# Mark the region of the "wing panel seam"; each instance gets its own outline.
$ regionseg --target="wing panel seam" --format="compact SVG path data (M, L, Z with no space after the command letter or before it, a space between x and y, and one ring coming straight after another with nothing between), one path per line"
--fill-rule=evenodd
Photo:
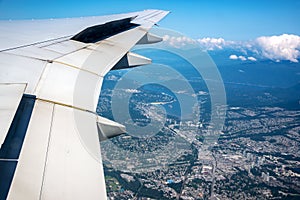
M94 72L81 68L74 65L73 65L59 61L53 60L54 63L56 63L64 65L68 67L72 67L71 68L86 72L97 76L100 77L102 77L100 75Z
M17 49L23 48L36 45L42 44L44 43L53 41L62 39L67 38L69 38L73 36L71 35L67 36L65 36L57 38L44 41L34 43L20 46L16 47L9 48L1 50L0 51L0 52L4 52Z
M95 112L85 109L71 105L58 102L45 99L39 98L37 98L35 99L43 102L51 103L62 106L72 108L78 110L87 112L92 113L96 114L95 113Z
M49 150L51 139L52 127L54 119L55 111L54 113L55 109L55 104L53 104L52 108L52 112L51 123L49 132L48 141L47 145L46 156L44 164L42 179L42 182L40 190L39 199L40 200L42 199L42 193L44 185L45 179L45 175L47 166L48 156Z

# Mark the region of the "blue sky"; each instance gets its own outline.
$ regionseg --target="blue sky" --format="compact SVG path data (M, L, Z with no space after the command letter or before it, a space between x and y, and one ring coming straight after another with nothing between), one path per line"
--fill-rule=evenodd
M170 10L172 13L164 20L160 24L161 26L179 31L193 38L214 37L221 37L230 40L250 40L262 36L280 35L284 33L300 35L300 1L296 0L189 0L112 0L103 1L97 0L74 1L51 0L0 0L0 19L26 19L72 17L98 15L103 15L135 11L146 9L159 9Z

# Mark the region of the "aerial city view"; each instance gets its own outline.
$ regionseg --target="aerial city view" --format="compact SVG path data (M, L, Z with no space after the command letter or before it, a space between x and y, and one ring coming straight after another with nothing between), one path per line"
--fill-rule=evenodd
M238 0L146 1L130 0L98 1L94 0L74 1L0 0L0 200L39 199L161 200L300 199L300 0Z
M130 112L133 121L141 126L146 126L156 109L156 104L163 105L168 112L167 120L160 132L150 137L137 137L129 133L114 138L109 142L101 144L107 187L108 196L112 199L132 199L136 198L165 199L276 199L291 199L299 197L300 191L299 150L300 128L299 79L300 70L298 62L286 61L280 61L258 58L254 61L248 58L258 56L251 52L242 53L232 47L226 47L208 51L218 67L222 76L227 94L226 115L224 126L215 145L208 151L203 152L205 137L209 124L210 101L209 94L204 82L185 61L169 53L146 49L138 52L153 58L153 62L167 64L186 76L195 90L193 94L197 94L197 98L201 105L201 120L197 122L193 119L185 119L180 122L180 109L176 95L162 85L154 84L141 87L137 90L118 90L114 95L126 96L126 92L131 95L130 104ZM111 108L112 91L119 80L128 71L111 71L105 78L97 111L103 116L112 117ZM247 60L235 59L230 59L234 53L247 57ZM180 147L185 150L176 159L171 158ZM176 139L176 134L181 136L185 142Z

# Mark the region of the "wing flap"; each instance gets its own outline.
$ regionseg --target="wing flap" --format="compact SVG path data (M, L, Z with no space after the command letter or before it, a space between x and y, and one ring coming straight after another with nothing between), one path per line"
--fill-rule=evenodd
M26 87L26 84L0 84L0 149L4 141L9 130L11 124L13 120L18 107Z
M55 105L51 130L46 164L42 189L41 199L63 199L67 200L80 199L106 199L106 194L104 176L101 160L100 146L95 122L96 118L94 114L58 105ZM82 120L80 124L76 119Z
M24 147L21 153L14 180L12 183L8 199L41 199L45 200L50 199L106 199L104 175L101 160L101 155L96 123L96 118L95 114L48 102L37 100L36 104L33 111L33 115L28 128L27 136L24 142Z
M7 199L40 199L41 187L43 180L44 170L47 152L47 148L49 140L49 135L51 128L53 114L54 108L54 104L45 102L37 101L34 108L31 119L24 142L22 150L20 155L19 162L11 187L9 195Z

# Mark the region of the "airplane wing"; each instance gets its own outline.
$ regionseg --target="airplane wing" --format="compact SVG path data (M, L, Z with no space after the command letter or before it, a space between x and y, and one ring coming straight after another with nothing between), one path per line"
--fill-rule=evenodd
M137 44L145 44L158 42L162 39L148 33L149 29L169 13L167 11L155 10L146 10L141 12L98 17L66 19L15 21L0 21L0 168L0 199L28 199L32 200L37 199L95 199L102 200L106 199L106 190L99 142L125 132L125 127L117 123L96 115L96 108L104 76L112 69L119 69L152 63L150 59L130 52L131 48Z

